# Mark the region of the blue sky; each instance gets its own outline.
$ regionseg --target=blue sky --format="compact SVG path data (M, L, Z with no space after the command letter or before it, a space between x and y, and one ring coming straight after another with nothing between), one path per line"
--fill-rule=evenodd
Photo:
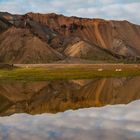
M140 6L140 0L0 0L0 11L6 11L12 13L16 13L23 14L29 12L51 13L53 12L63 14L69 16L76 16L94 18L114 19L117 20L128 20L134 23L140 24L140 18L139 14Z

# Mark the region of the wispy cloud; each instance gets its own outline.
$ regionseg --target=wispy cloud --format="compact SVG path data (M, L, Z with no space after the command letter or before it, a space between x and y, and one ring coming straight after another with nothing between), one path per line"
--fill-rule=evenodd
M54 12L59 13L70 16L77 16L95 18L115 19L118 20L127 20L140 24L140 20L138 12L138 10L140 7L140 1L138 0L91 0L69 0L71 1L63 0L16 0L0 0L0 10L3 11L7 11L13 13L18 13L23 14L29 12L38 12L47 13Z

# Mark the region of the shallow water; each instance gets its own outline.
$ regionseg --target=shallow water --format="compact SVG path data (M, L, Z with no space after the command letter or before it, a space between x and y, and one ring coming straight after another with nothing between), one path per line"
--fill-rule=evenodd
M26 140L30 139L37 140L72 140L70 139L77 140L113 140L140 140L140 113L139 109L140 103L140 77L134 77L132 78L98 78L87 80L54 81L36 82L1 82L0 85L0 140Z

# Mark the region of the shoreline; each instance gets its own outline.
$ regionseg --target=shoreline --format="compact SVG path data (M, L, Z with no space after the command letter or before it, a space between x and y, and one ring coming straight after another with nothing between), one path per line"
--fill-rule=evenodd
M110 77L127 77L140 76L140 64L14 64L14 66L15 68L10 70L6 69L0 69L0 80L14 80L33 81L37 81L56 80L63 80L82 79L86 79Z

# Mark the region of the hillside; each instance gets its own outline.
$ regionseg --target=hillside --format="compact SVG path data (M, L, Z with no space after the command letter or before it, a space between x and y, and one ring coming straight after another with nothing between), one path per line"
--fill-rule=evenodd
M98 61L109 62L139 62L140 58L140 26L131 23L127 21L109 21L101 19L93 19L73 17L67 17L62 15L58 15L53 13L49 14L29 13L22 15L14 15L7 13L2 13L1 11L0 16L0 62L7 63L49 63L59 61L59 62L67 60L76 58L86 60Z

